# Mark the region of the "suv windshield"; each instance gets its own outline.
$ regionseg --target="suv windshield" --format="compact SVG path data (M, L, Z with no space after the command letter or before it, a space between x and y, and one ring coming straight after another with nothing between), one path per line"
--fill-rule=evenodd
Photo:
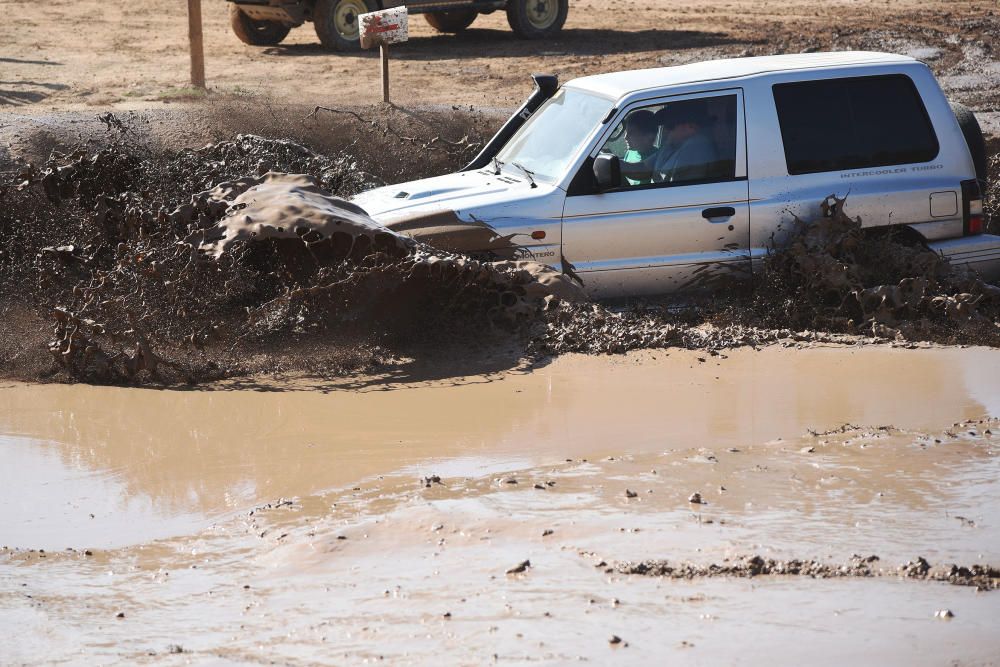
M570 161L577 153L593 130L608 113L614 104L610 100L577 90L562 88L536 111L496 156L505 165L519 165L519 173L528 169L536 179L551 182L555 181L565 173Z

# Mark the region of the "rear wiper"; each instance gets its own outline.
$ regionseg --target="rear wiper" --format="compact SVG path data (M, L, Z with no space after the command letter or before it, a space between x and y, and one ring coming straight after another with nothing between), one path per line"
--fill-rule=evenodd
M533 177L535 173L516 162L510 163L515 167L522 171L526 176L530 184L530 188L536 188L537 186Z
M494 170L494 175L500 175L502 167L504 163L494 156L492 159L491 163Z

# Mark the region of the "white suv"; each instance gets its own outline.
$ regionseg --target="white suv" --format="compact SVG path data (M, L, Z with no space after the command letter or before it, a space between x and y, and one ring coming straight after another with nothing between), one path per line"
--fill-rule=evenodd
M663 293L703 283L707 277L750 274L759 260L791 229L794 219L814 220L823 215L821 204L830 196L847 197L846 211L873 230L896 226L914 239L993 280L1000 275L1000 237L984 234L981 194L986 164L981 134L971 113L953 110L927 66L910 58L883 53L838 52L723 60L578 78L559 88L553 77L535 76L536 91L467 168L457 173L381 188L359 195L354 201L386 226L446 249L492 257L535 259L578 275L590 296L603 297Z

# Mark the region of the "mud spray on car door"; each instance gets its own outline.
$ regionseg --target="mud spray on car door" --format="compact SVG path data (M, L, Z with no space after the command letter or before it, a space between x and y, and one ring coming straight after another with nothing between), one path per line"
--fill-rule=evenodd
M653 115L656 141L645 158L651 173L602 192L596 188L568 194L563 221L563 253L583 280L589 294L608 297L624 294L653 294L706 285L726 276L749 275L749 213L745 130L742 90L729 89L644 100L624 107L594 147L581 169L590 169L599 153L612 153L622 159L623 170L636 168L628 163L646 155L630 147L626 137L627 118L636 111Z

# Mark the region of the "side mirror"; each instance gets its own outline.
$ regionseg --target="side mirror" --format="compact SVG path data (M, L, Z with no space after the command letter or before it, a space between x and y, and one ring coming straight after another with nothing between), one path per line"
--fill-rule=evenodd
M622 181L620 161L618 157L612 154L606 153L601 153L595 159L593 165L593 171L599 190L603 192L615 188L620 187Z

